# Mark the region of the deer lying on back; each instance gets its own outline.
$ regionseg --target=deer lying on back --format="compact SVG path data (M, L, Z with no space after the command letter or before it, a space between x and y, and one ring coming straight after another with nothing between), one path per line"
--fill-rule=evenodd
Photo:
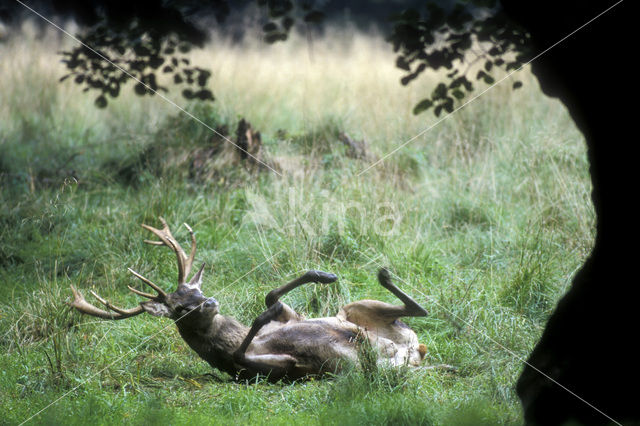
M144 241L150 244L168 246L176 254L178 266L178 286L175 292L167 293L151 281L130 269L131 273L158 293L150 294L128 286L131 291L149 300L132 309L122 309L91 292L108 310L99 309L85 300L81 293L71 286L74 298L70 305L83 313L104 319L115 320L124 319L147 312L155 316L164 316L174 320L181 336L196 353L213 367L225 372L238 379L246 379L260 375L274 381L339 371L346 361L357 362L359 346L368 341L378 354L378 362L394 366L406 365L418 366L425 356L426 347L418 342L416 334L398 318L408 316L426 316L427 312L410 297L393 284L386 269L381 269L378 274L379 283L403 302L402 307L374 300L361 300L344 306L335 317L305 319L278 298L301 285L308 283L326 284L336 281L336 275L318 271L309 271L300 277L268 293L265 299L267 309L255 319L251 327L247 327L233 318L219 314L219 303L213 298L204 297L201 288L204 264L194 276L188 281L196 250L195 236L191 228L185 224L191 236L191 253L187 255L172 235L166 222L160 218L164 228L157 229L147 225L141 225L157 236L161 241Z

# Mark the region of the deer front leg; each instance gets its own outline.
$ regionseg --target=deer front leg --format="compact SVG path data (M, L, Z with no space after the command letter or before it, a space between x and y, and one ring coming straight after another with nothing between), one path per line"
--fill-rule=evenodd
M247 371L243 376L253 376L257 374L265 376L274 381L278 380L286 376L289 371L294 367L297 361L294 357L286 354L273 354L247 355L246 350L262 327L277 318L283 313L284 307L281 302L277 302L272 305L255 319L250 330L237 350L233 354L234 362Z
M303 275L282 286L270 291L265 298L265 303L267 307L269 307L276 303L282 296L301 285L313 282L318 283L326 284L334 282L337 280L337 276L334 274L314 270L310 270Z
M303 275L286 284L271 291L265 296L265 303L268 308L278 302L280 297L281 297L290 291L301 285L312 282L325 284L333 282L337 279L336 275L320 271L310 270ZM285 323L289 321L299 321L304 319L304 317L300 315L287 305L282 302L283 308L280 314L275 318L273 320Z
M295 366L297 361L293 356L286 354L275 354L247 355L246 350L262 327L272 321L286 322L292 320L297 320L301 318L295 311L285 304L279 301L279 298L294 289L304 284L315 282L325 284L338 280L336 275L320 271L312 270L288 283L269 292L265 298L267 309L255 319L250 330L240 346L234 353L234 361L240 366L246 369L250 375L259 374L268 376L270 380L277 380L287 375Z

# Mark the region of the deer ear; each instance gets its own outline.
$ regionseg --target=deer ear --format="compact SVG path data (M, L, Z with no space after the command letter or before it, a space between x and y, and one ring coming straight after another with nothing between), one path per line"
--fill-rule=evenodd
M155 316L171 317L171 313L168 307L163 303L158 302L151 300L149 301L145 301L140 303L143 309L148 313Z
M204 262L201 267L197 273L193 276L187 285L188 287L192 288L196 288L201 291L202 279L202 275L206 264Z

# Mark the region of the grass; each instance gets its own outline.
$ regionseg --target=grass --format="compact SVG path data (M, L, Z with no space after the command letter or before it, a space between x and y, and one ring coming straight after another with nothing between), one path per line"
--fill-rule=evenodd
M55 53L69 41L31 38L27 31L0 47L0 145L0 411L0 423L73 424L225 423L396 424L519 424L523 416L513 387L523 365L553 308L593 245L594 222L584 141L561 104L542 95L534 79L524 70L525 88L512 92L509 83L495 88L362 175L369 162L351 158L337 133L366 141L372 156L379 158L437 121L431 115L412 116L411 109L439 76L430 75L408 88L402 87L389 46L380 39L343 30L314 43L311 55L302 39L271 47L250 41L235 46L219 39L193 57L213 70L212 87L217 100L213 106L187 105L190 111L213 127L226 124L232 129L243 116L262 133L266 155L280 166L282 176L220 161L208 163L197 177L189 170L193 157L213 143L211 133L158 98L138 98L127 91L105 110L94 109L92 96L83 95L69 82L57 83L63 72ZM387 266L400 278L395 281L430 311L428 318L406 320L428 347L427 362L453 364L458 372L358 369L331 379L291 384L235 383L209 367L185 346L171 323L147 315L120 322L99 321L68 310L69 284L86 292L92 288L120 305L135 306L137 297L127 291L129 265L170 290L175 284L175 261L169 252L144 245L140 223L156 224L162 214L181 239L188 240L182 222L190 223L198 237L197 263L206 261L205 293L220 300L222 313L249 323L260 312L265 292L310 268L338 273L339 283L331 286L301 288L288 295L285 302L306 315L333 315L342 304L366 297L395 302L375 281L378 266Z

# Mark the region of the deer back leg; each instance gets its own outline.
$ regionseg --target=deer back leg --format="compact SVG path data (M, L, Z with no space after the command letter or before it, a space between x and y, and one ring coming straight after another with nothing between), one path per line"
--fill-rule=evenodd
M392 283L389 271L383 267L378 273L378 279L381 285L397 297L403 302L404 306L400 307L395 307L393 314L399 317L404 316L414 317L427 316L428 312L412 298Z
M274 382L287 377L294 368L297 362L294 357L286 354L263 354L259 355L245 355L240 364L242 368L237 377L242 380L255 378L257 376L264 376L270 381Z

